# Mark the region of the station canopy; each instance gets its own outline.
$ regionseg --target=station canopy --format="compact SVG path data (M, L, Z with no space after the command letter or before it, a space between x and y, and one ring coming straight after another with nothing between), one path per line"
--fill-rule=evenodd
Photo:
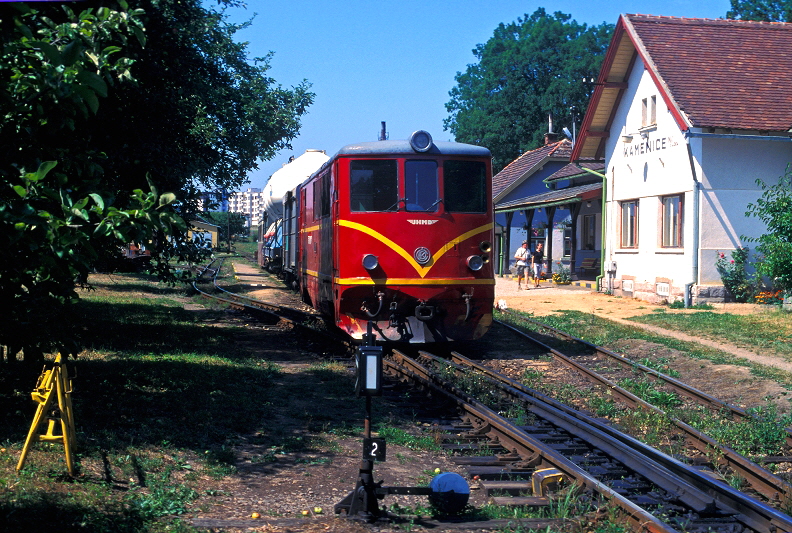
M591 183L588 184L550 191L508 202L498 203L494 211L501 213L555 206L559 206L584 201L591 200L600 196L602 191L602 183Z

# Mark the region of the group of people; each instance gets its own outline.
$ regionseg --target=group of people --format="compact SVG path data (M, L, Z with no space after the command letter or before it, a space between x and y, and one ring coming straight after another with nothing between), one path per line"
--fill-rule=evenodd
M525 289L528 290L528 280L525 274L526 267L530 264L535 287L539 287L540 280L544 260L543 243L538 243L534 252L530 252L528 246L528 241L523 241L521 246L516 252L514 256L516 260L516 271L518 283L518 290L522 288L523 279L525 278Z

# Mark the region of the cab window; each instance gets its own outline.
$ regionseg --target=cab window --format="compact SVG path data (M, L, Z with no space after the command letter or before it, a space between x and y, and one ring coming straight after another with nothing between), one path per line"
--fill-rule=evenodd
M397 164L396 160L352 160L350 164L350 187L351 211L356 212L397 210L398 202L398 187Z
M405 161L405 206L407 211L436 211L439 203L438 188L438 167L436 161L432 161L414 160L416 161Z
M482 213L487 211L486 184L486 168L484 163L479 161L446 160L443 166L444 176L443 199L445 210L449 212Z

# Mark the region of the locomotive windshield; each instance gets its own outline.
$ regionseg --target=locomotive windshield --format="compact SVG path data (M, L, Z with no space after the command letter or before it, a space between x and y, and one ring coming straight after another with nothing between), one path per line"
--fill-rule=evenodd
M399 181L398 162L394 159L350 160L350 207L352 212L376 212L404 210L411 212L436 212L442 202L446 212L469 213L485 213L487 209L487 182L486 165L483 161L443 160L443 186L442 195L439 186L438 160L404 160L403 172L404 199L399 197Z
M449 212L482 213L486 212L487 207L486 188L486 170L484 162L476 161L446 160L444 164L444 193L443 198L445 210Z
M396 210L398 206L398 187L397 160L353 160L350 164L350 185L351 207L352 212L377 211L387 211Z
M405 161L405 189L406 211L433 211L437 210L438 202L438 166L436 161L426 160Z

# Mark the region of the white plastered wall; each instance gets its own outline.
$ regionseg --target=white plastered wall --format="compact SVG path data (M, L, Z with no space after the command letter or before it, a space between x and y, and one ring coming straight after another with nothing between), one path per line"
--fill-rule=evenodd
M628 81L628 88L616 113L606 147L608 179L608 233L606 245L606 261L615 261L617 266L612 283L616 287L622 278L631 281L633 296L645 299L679 299L686 283L691 282L693 250L693 196L694 183L685 137L671 114L654 82L638 58ZM661 244L661 198L672 195L681 195L683 199L683 227L682 248L663 248ZM638 246L634 248L621 247L621 202L638 200ZM642 107L644 98L650 103L653 96L656 108L654 125L644 125ZM669 283L671 296L655 298L656 283Z

